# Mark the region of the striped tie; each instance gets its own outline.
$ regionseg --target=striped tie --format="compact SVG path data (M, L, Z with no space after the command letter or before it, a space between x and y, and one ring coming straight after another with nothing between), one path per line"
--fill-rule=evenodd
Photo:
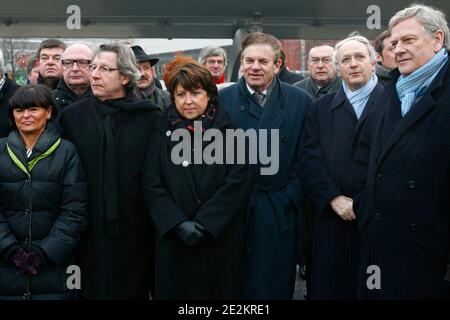
M262 103L265 97L265 94L260 92L255 91L253 94L253 95L259 104L262 105Z

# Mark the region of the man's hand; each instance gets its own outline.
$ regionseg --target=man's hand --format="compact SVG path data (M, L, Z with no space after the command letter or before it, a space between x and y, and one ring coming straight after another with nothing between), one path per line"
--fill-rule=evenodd
M333 209L339 216L341 218L344 220L349 221L356 219L355 215L353 211L353 199L347 197L342 195L335 197L330 203L330 204Z
M189 221L189 220L183 222L177 226L176 231L176 232L178 236L186 246L191 247L198 243L204 236L205 229L202 225L195 221Z

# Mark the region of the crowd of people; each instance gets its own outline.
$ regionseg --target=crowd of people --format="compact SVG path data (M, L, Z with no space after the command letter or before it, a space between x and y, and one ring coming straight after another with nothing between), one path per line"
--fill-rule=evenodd
M322 43L309 50L307 79L288 71L280 41L272 35L259 32L250 33L242 40L240 58L242 77L235 83L224 84L228 56L222 47L206 47L197 60L182 55L167 65L164 76L165 90L153 69L158 59L147 54L141 47L122 43L103 44L94 49L83 43L67 44L57 39L43 40L29 65L29 84L19 88L4 72L3 57L0 51L0 266L0 300L125 299L187 300L196 299L244 299L287 300L293 297L298 267L307 284L307 298L315 300L360 299L450 299L450 107L449 30L444 12L428 6L415 4L396 13L390 20L389 28L372 42L360 34L350 34L333 47ZM81 269L81 288L68 288L68 267L74 265ZM276 170L267 170L274 160Z

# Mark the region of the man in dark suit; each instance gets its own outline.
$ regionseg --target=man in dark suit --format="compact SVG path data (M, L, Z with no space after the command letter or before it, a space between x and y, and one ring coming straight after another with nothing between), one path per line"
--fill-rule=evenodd
M343 40L337 44L334 59L334 65L343 81L340 90L315 100L310 108L305 125L305 138L302 145L302 176L308 195L314 204L312 246L311 278L309 298L314 299L356 299L359 256L359 238L353 204L355 186L352 177L352 147L371 112L378 110L377 102L384 90L375 73L376 58L374 50L366 38L359 36L353 36Z
M449 30L445 16L441 11L422 5L414 5L396 13L390 20L391 39L398 67L393 83L387 87L381 104L383 108L372 126L365 126L358 146L357 159L364 173L368 158L368 173L364 196L358 207L359 211L358 222L362 235L362 249L360 289L360 299L450 299L450 287L447 265L450 252L450 133L450 74L448 54L450 47Z
M248 212L248 249L245 286L245 297L249 299L292 299L295 284L296 262L296 227L297 211L302 202L303 191L300 184L298 154L304 119L311 100L310 96L303 91L279 80L276 74L281 64L280 54L281 46L279 40L270 35L256 32L248 35L242 43L241 64L242 77L239 82L223 89L219 93L220 104L224 107L238 128L247 129L262 129L270 131L271 139L261 140L261 130L256 133L259 137L259 149L271 150L271 156L277 158L282 166L265 175L260 173L267 164L260 161L254 166L252 177L254 181Z
M81 294L84 299L148 299L152 284L153 256L152 227L149 214L145 207L141 183L141 171L146 150L154 130L154 126L160 118L160 108L148 101L136 101L131 99L130 95L140 77L132 50L122 44L100 45L94 53L90 66L92 95L63 109L60 120L63 135L75 144L86 172L89 199L90 225L80 242L79 264L83 273Z

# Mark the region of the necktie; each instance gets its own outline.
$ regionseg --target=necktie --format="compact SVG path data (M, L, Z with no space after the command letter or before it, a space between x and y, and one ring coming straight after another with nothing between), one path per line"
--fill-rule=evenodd
M256 90L253 94L253 95L259 104L262 105L262 103L265 97L265 94L257 91Z

